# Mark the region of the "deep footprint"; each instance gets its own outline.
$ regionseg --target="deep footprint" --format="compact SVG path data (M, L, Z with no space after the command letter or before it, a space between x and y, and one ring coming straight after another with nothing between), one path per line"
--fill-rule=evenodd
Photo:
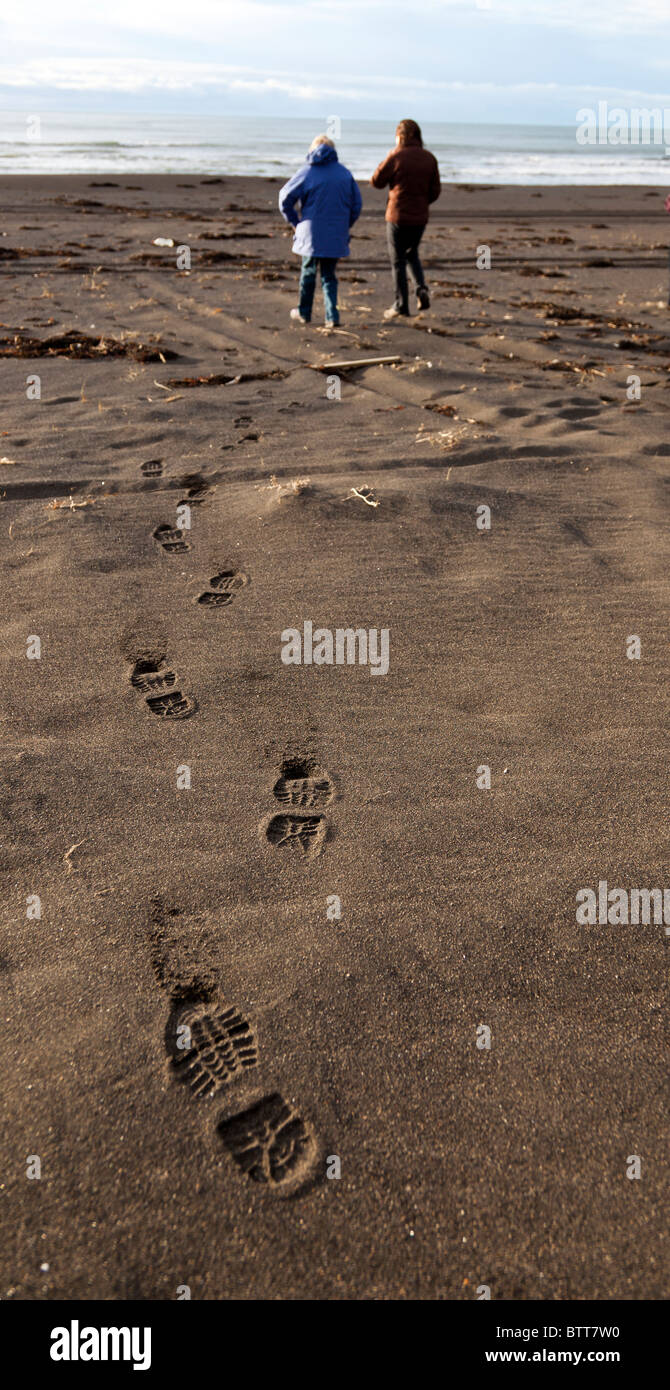
M334 786L329 776L308 760L294 759L283 762L281 775L273 787L273 795L282 805L298 807L307 809L324 807L330 804L334 795Z
M266 830L267 839L272 846L278 848L285 846L297 846L306 858L315 858L321 853L326 835L326 823L322 815L306 816L279 814L271 818Z
M243 1070L256 1066L258 1059L256 1038L248 1020L232 1006L215 1012L205 1006L185 1005L175 1010L171 1016L166 1035L166 1044L174 1075L188 1085L195 1097L209 1096L238 1077Z
M220 1121L218 1131L225 1147L243 1172L252 1180L277 1191L294 1188L308 1176L317 1152L317 1145L312 1131L298 1113L277 1093L273 1093L233 1118Z
M152 534L154 538L168 554L180 554L190 550L190 545L184 538L184 532L177 528L173 528L167 524L162 524L155 529Z
M164 668L164 657L158 660L148 659L141 659L136 662L130 677L131 684L142 693L159 692L163 693L175 685L176 677L175 673Z
M197 703L194 699L184 696L179 690L163 694L146 697L146 704L153 713L163 718L173 720L189 718L197 710Z
M187 489L186 495L178 505L196 506L201 505L214 490L212 486L198 474L187 476L183 481L182 486Z
M209 581L212 591L206 591L198 597L196 601L199 605L212 606L227 606L232 602L236 592L245 586L248 582L248 578L244 573L232 570L225 570L216 575Z

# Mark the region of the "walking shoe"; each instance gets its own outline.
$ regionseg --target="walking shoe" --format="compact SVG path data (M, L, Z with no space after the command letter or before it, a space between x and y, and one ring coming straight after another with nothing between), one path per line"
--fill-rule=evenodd
M304 325L306 325L309 321L301 313L299 308L292 308L290 312L290 317L292 320L297 321Z
M417 305L419 310L427 309L430 308L430 298L428 290L426 286L421 286L417 288Z
M384 319L389 320L399 316L408 316L408 312L400 309L395 305L392 305L391 307L384 311L383 315Z

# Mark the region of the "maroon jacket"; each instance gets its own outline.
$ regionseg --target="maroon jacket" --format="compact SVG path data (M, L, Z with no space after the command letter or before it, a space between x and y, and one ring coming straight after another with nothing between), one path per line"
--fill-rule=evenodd
M441 191L438 164L433 154L415 142L395 147L378 166L371 178L372 185L377 188L389 187L389 191L385 217L388 222L418 225L426 224L429 217L429 205L437 200Z

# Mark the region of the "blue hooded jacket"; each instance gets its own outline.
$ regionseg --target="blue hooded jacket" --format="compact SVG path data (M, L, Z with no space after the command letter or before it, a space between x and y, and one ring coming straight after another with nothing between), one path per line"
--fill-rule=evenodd
M298 255L334 258L349 256L349 230L360 214L362 206L361 194L351 172L339 163L336 150L330 145L320 145L307 154L307 162L281 189L279 195L279 210L286 221L297 229L292 249ZM300 205L300 214L296 209L296 204Z

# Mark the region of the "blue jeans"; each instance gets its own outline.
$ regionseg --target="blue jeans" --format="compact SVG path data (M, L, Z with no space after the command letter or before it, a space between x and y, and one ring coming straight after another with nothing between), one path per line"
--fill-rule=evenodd
M326 323L339 324L339 313L337 303L338 282L336 276L337 258L303 256L302 262L299 291L299 307L302 317L310 322L311 318L318 269L320 270Z

